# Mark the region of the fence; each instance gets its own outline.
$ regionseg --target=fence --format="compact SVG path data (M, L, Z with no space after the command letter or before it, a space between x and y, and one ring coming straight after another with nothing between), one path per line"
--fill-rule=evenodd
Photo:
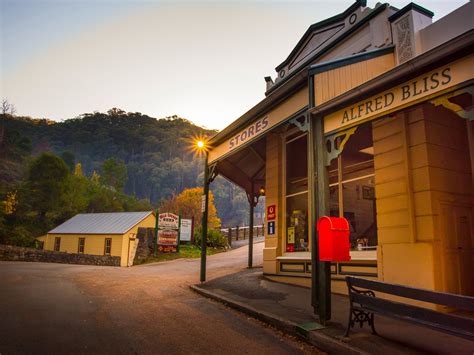
M229 245L231 245L233 239L235 241L247 239L249 238L249 226L239 227L238 225L237 227L233 227L223 228L220 229L221 233L225 235L229 241ZM263 237L264 235L264 227L263 225L253 226L253 236L256 237Z

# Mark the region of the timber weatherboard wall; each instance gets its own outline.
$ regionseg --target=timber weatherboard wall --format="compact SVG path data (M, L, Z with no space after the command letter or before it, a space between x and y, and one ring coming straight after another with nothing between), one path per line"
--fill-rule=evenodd
M320 105L335 97L340 95L366 82L391 69L395 66L395 60L393 52L393 47L388 47L389 53L380 55L376 52L384 53L388 50L381 51L379 50L372 53L364 53L364 56L359 56L362 60L347 65L332 67L328 65L324 67L320 67L320 70L327 69L314 75L314 93L316 105ZM344 62L340 62L337 64L344 64Z

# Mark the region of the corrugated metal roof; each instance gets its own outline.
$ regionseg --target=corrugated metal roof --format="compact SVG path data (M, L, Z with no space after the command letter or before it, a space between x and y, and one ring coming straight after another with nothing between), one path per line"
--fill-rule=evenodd
M101 213L78 214L47 233L51 234L123 234L125 233L152 213L152 211L146 211L144 212L131 212Z

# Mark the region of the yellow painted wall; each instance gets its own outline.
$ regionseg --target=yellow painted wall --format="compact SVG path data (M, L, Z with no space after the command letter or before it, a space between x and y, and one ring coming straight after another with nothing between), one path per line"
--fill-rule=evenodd
M89 234L78 235L74 234L48 234L46 243L45 244L45 250L54 250L55 237L61 237L60 251L70 253L78 253L78 246L79 238L85 238L85 245L84 252L85 254L100 255L104 255L105 239L108 238L112 238L111 255L114 256L122 256L122 248L124 235L107 235L101 234L97 235Z
M277 214L275 221L275 235L267 235L267 228L265 228L265 245L263 251L263 269L264 273L276 274L278 271L276 258L282 254L281 246L282 236L282 210L283 206L282 201L283 197L282 182L282 165L283 145L281 135L277 133L270 133L266 139L266 167L265 200L266 206L275 205Z
M104 255L105 247L105 238L112 238L111 256L121 256L121 266L127 266L130 238L135 238L139 228L155 228L155 218L153 214L150 215L123 235L119 234L81 234L49 234L47 235L44 247L45 250L54 250L55 237L61 237L60 251L70 253L78 253L79 238L85 238L84 254L99 255Z
M410 113L409 120L413 133L410 137L413 161L413 182L415 202L417 241L430 241L433 245L433 268L435 289L450 292L474 295L474 279L468 270L474 269L474 223L472 219L474 211L474 192L470 154L470 148L467 132L467 121L445 107L428 103L419 108L421 115L415 115L415 110ZM457 227L456 220L451 218L451 213L460 209L471 216L471 220L467 222L467 228L458 244L454 241ZM463 252L459 252L460 258L465 254L464 260L457 260L457 255L447 256L445 252L447 245L452 243L456 251L459 246L463 246ZM455 279L464 279L464 288L459 288ZM453 222L450 226L444 225L446 221ZM459 267L459 270L451 270L452 267Z
M132 241L130 241L130 238L135 238L138 233L138 228L155 228L155 218L154 214L151 214L135 226L125 234L122 240L122 253L121 266L128 266L128 257L131 246Z
M330 70L318 74L314 76L314 96L316 105L319 105L370 80L391 69L395 66L395 60L393 52L385 55L359 62Z
M444 260L443 243L442 206L446 205L474 207L474 202L469 144L467 140L466 121L443 107L436 107L430 103L423 103L373 123L374 153L377 208L379 278L384 281L443 291L460 292L446 287L448 280L444 279L445 268L450 266L453 260ZM474 293L474 280L464 291ZM466 269L466 265L460 268L456 277L460 277ZM474 268L472 261L468 268Z

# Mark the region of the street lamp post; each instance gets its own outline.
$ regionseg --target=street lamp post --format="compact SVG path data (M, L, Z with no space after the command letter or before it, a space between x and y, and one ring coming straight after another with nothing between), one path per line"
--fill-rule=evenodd
M202 197L201 209L202 211L202 225L201 248L201 258L200 281L203 282L206 280L206 268L207 238L207 233L208 211L209 189L209 179L208 158L208 154L209 153L205 152L204 167L204 189ZM197 144L199 148L204 148L204 144L201 140Z

